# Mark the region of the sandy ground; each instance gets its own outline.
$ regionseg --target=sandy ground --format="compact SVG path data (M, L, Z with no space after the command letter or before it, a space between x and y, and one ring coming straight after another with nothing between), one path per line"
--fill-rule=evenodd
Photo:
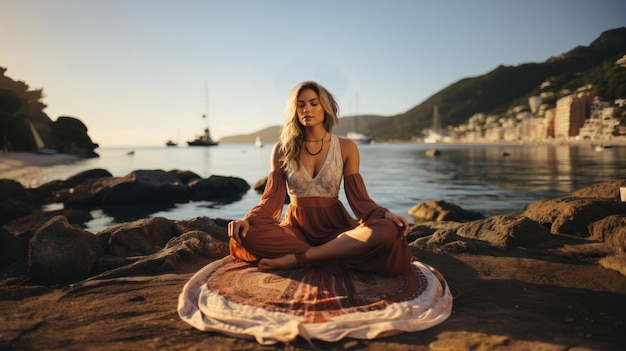
M82 158L76 155L65 154L45 155L41 155L33 153L21 152L9 152L11 153L0 152L0 179L13 179L17 180L35 171L41 167L45 167L76 162L82 160Z
M498 351L503 350L587 351L622 350L626 342L626 277L600 266L595 262L559 258L525 252L499 252L480 254L451 254L417 251L413 253L443 273L455 298L452 317L430 330L371 340L346 339L331 343L314 340L311 345L301 338L288 345L261 346L252 340L239 339L215 333L196 330L179 318L176 309L178 296L193 273L210 261L195 257L174 271L166 274L137 276L100 281L75 290L30 285L16 278L0 280L0 350L299 350L460 351L469 350Z

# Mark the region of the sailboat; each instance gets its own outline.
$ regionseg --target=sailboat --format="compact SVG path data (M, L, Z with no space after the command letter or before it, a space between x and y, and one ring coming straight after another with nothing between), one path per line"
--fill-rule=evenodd
M37 154L46 155L53 155L57 153L56 150L47 148L46 149L45 144L37 131L31 122L29 122L30 129L35 143L36 148L36 152Z
M370 136L360 132L358 132L358 118L359 118L355 107L355 115L353 120L354 122L354 130L347 133L346 136L349 139L358 144L368 144L370 143L372 139ZM358 94L356 97L356 101L355 106L358 106Z
M178 145L177 142L174 141L170 139L166 141L166 146L170 147L174 147Z
M204 130L204 134L198 136L193 140L187 142L189 146L215 146L219 144L211 138L210 134L208 118L208 85L205 81L205 114L201 117L205 119L207 124Z
M436 104L433 109L433 125L432 129L428 131L428 135L424 139L424 143L436 143L440 142L444 140L444 136L440 126L439 108Z
M255 142L255 146L258 148L262 148L263 146L263 144L261 136L256 136Z

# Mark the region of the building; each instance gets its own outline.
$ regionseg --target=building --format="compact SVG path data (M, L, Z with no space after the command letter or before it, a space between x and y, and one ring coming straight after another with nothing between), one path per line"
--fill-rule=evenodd
M591 107L591 97L587 94L582 94L578 95L570 94L557 100L554 122L554 138L569 138L579 136L579 130L584 124L587 115L588 117Z

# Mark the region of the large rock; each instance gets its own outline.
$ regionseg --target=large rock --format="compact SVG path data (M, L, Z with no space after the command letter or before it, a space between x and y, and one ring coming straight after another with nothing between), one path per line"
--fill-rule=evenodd
M64 216L56 216L49 221L36 231L30 243L28 267L31 277L36 281L46 284L59 284L78 281L89 276L98 258L104 255L104 251L98 239L93 235L76 226L70 224Z
M120 257L149 255L161 250L171 238L177 234L175 225L169 220L162 217L152 217L131 222L123 223L107 227L96 235L109 254Z
M200 179L201 177L197 174L191 171L185 170L187 171L177 170L171 170L167 172L177 177L182 183L187 184L196 179Z
M183 202L189 200L189 188L174 175L161 170L137 170L123 177L90 179L76 186L73 191L65 198L64 205L68 207L92 207L126 205L133 205Z
M553 237L545 227L525 217L517 215L501 215L485 219L464 223L447 222L443 225L437 225L433 222L427 226L423 225L414 226L408 237L412 247L430 250L443 250L447 252L469 252L478 253L490 247L506 250L511 250L519 247L528 248L542 248L553 242ZM420 232L426 235L415 235Z
M477 239L488 242L491 246L503 249L510 249L518 247L531 248L538 247L552 239L550 233L545 227L526 217L513 215L501 215L482 220L475 221L463 224L456 229L456 234L468 238Z
M208 178L196 179L189 182L189 186L191 193L191 200L197 201L200 200L235 199L239 199L250 189L250 185L244 180L240 178L213 175Z
M12 263L20 261L24 261L27 256L27 242L13 235L2 227L0 227L0 265Z
M527 209L523 212L523 215L549 228L551 233L556 234L568 234L583 237L589 237L589 232L588 227L591 223L612 215L626 213L626 205L612 200L600 198L563 197L530 204Z
M177 269L183 261L199 257L211 258L215 259L222 258L229 254L229 249L227 244L217 240L205 232L201 231L191 231L171 239L164 248L153 254L139 257L124 264L102 272L89 278L85 281L74 284L69 288L74 290L96 280L108 279L143 274L161 273Z
M612 215L592 223L589 226L589 230L590 238L596 240L605 242L608 248L615 253L624 255L626 252L626 215Z
M4 179L0 179L0 193L2 197L0 199L0 225L8 223L17 218L25 216L40 210L41 207L44 203L52 198L52 193L44 190L34 189L25 189L22 184L14 180Z
M187 201L189 197L189 191L186 185L181 183L179 179L171 174L161 170L140 170L132 172L128 175L119 179L102 197L102 206L140 204L159 202L173 203L178 202Z
M196 257L215 258L223 258L229 254L229 248L228 244L216 239L211 235L203 231L190 231L172 239L166 244L165 249L176 253L176 258L180 259ZM177 262L171 262L174 264Z
M4 225L4 228L9 231L13 235L28 241L33 237L35 231L47 222L52 218L58 216L64 216L70 224L73 224L85 228L85 223L93 219L93 218L90 212L86 210L74 209L60 209L62 210L46 211L39 211L16 219Z
M174 221L174 225L176 229L176 235L180 235L187 232L194 231L202 231L223 242L228 242L229 238L227 232L227 225L230 220L218 219L212 219L205 216L197 217L187 220Z
M418 204L410 209L407 213L417 221L445 221L464 222L476 220L485 218L484 216L478 212L468 211L454 204L449 203L440 199L439 201L430 201Z
M610 180L591 185L580 189L574 192L570 195L571 197L594 198L602 198L620 201L620 187L626 187L626 180Z
M64 180L54 180L44 184L39 187L51 191L57 191L68 190L91 179L106 178L113 178L112 174L108 171L104 169L93 169L80 172Z

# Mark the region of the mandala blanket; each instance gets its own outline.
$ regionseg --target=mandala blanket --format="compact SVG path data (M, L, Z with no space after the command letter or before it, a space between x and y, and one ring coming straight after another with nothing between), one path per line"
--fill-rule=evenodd
M279 342L288 343L299 336L308 340L336 341L346 337L361 339L370 339L426 329L441 323L451 315L452 297L446 282L435 269L418 261L412 263L410 271L397 277L386 277L373 274L357 272L334 274L315 267L289 270L264 271L232 257L228 256L204 267L196 273L184 287L178 302L178 313L183 320L202 331L212 331L243 338L255 338L258 343L268 345Z

